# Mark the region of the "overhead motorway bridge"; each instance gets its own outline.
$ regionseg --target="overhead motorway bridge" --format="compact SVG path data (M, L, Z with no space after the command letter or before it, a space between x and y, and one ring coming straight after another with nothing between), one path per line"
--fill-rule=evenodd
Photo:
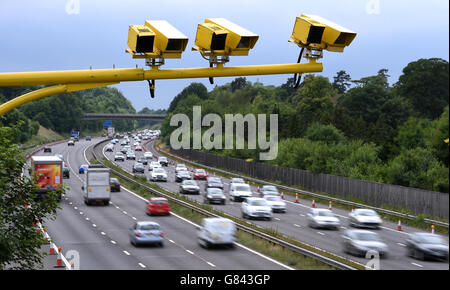
M142 114L112 114L90 113L85 113L81 119L82 120L145 120L158 121L162 121L165 119L166 115L162 115Z

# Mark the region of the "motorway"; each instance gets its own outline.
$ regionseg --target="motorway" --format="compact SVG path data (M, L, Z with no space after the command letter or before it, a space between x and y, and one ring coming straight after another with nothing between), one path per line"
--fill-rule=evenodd
M333 208L334 213L341 219L341 227L339 231L321 229L319 230L308 227L307 222L306 215L311 207L310 201L300 200L300 203L295 203L295 198L289 196L285 196L287 204L287 213L274 213L274 218L270 221L265 221L251 220L250 222L263 227L274 229L283 234L302 242L332 253L342 256L365 265L370 260L351 256L344 252L342 246L342 236L343 231L349 228L348 223L348 211ZM419 261L407 256L406 251L405 243L408 233L423 231L412 227L402 226L402 231L396 230L397 224L385 220L382 228L377 231L382 239L389 246L389 254L387 258L382 258L380 262L381 269L386 270L449 270L449 262ZM171 192L178 193L179 187L179 183L175 183L175 169L173 161L168 167L164 167L168 173L168 182L157 182L158 185ZM227 205L213 205L214 208L233 216L241 218L240 204L227 200ZM114 162L114 154L122 147L119 143L114 146L114 152L105 152L103 148L103 154L111 161L125 170L131 173L134 160L128 160L124 162ZM144 150L152 151L154 155L160 155L153 149L153 141L145 145ZM199 202L203 201L203 195L188 195L188 197ZM228 189L229 179L221 177L225 187L224 193L228 195ZM204 181L199 181L200 187L204 193ZM146 166L145 174L148 180L149 175L148 166ZM137 151L136 158L143 156L143 152ZM315 204L318 207L327 208L328 205ZM252 186L252 191L256 192L256 188ZM444 237L448 244L448 236ZM131 140L131 145L135 142ZM209 172L210 176L213 174Z
M73 148L65 143L52 146L52 153L44 153L40 151L35 155L47 155L62 154L70 170L70 179L63 179L68 188L67 192L60 204L61 208L58 212L56 219L42 221L56 245L62 248L63 254L72 249L79 253L79 264L74 267L84 270L91 269L116 269L139 270L147 269L170 270L283 270L291 268L243 246L238 244L232 249L221 249L207 250L198 245L196 235L196 225L174 214L158 217L150 217L145 214L145 200L122 188L122 192L113 192L110 206L86 206L83 201L81 188L84 180L84 174L78 174L78 168L83 164L88 164L86 157L86 150L103 139L94 137L91 141L79 140ZM165 236L165 242L164 247L135 247L129 243L128 230L136 221L150 221L155 221L160 224ZM54 264L45 259L45 269L53 269ZM66 257L71 262L71 257Z

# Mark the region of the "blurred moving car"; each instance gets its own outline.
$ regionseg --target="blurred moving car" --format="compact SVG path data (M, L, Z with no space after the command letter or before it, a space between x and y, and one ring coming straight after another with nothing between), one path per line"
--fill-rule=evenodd
M133 166L132 171L134 173L145 173L145 167L142 163L138 162L135 162Z
M47 152L51 153L52 151L51 147L49 146L45 146L43 152L45 153L49 153Z
M343 236L343 241L344 251L349 254L357 256L365 256L369 252L376 252L381 258L382 256L386 257L388 252L388 247L381 239L377 233L365 230L347 230Z
M163 214L169 215L171 209L167 199L166 198L158 197L154 197L152 198L151 198L146 207L146 212L148 215Z
M192 179L192 177L190 173L191 172L185 171L179 171L176 173L175 180L177 182L182 182L184 180L188 180Z
M128 160L133 159L131 160L136 160L136 156L134 152L130 151L129 150L126 154L126 159Z
M84 164L80 166L79 170L79 174L84 174L86 170L87 170L89 166L86 164Z
M340 225L340 220L336 217L334 213L328 209L311 208L308 214L307 215L308 225L313 228L332 228L336 230L338 230Z
M162 181L167 182L167 175L166 171L162 168L154 168L151 173L150 176L150 180L155 182L158 181Z
M140 146L136 146L135 149L135 151L143 151L142 147Z
M105 151L108 152L113 152L114 145L112 144L107 144L105 147Z
M188 169L185 164L178 163L176 166L175 171L177 174L180 171L188 171Z
M84 139L87 141L91 141L92 137L90 136L88 136Z
M254 218L261 218L271 220L272 218L272 210L270 206L265 199L254 197L249 197L244 200L241 206L242 217L247 219Z
M205 184L205 190L207 190L209 188L218 188L223 189L223 184L220 178L216 177L208 177Z
M69 140L68 142L68 146L74 146L75 144L76 143L72 140Z
M62 172L63 178L70 178L70 171L68 167L64 166L63 165Z
M110 178L110 184L111 192L120 192L121 190L120 183L118 179L116 178Z
M158 245L162 247L164 244L164 235L160 228L159 224L155 222L144 221L140 221L135 223L133 227L129 230L130 243L136 246L147 244L154 244Z
M369 209L354 209L353 211L349 213L349 224L354 227L369 228L377 229L381 226L382 222L382 220L378 214L373 210Z
M148 162L146 158L144 157L139 157L137 161L138 162L143 164L144 165L148 165Z
M235 184L233 183L230 187L229 196L230 200L235 201L241 201L247 198L252 197L252 193L250 185L243 183L245 184L239 184L241 183Z
M144 153L144 157L147 159L152 159L153 157L153 156L152 152L147 152L149 151L145 152Z
M199 180L201 179L206 180L208 176L208 173L203 169L195 169L194 174L194 178L195 180Z
M166 166L167 168L168 164L168 161L166 157L162 156L161 155L158 159L158 161L161 165L162 166Z
M202 247L207 248L214 246L223 246L234 247L234 244L236 236L236 227L234 222L228 219L224 218L204 218L201 223L201 226L198 230L198 242Z
M408 239L406 240L406 244L408 251L408 255L416 259L423 260L449 260L449 246L444 240L441 236L435 234L429 233L414 233L409 235Z
M204 197L204 203L209 203L207 204L216 203L224 205L226 204L226 197L222 189L218 188L207 188Z
M260 191L260 197L264 197L266 195L273 195L278 196L280 195L277 188L275 186L269 185L263 185Z
M114 161L119 161L117 160L124 161L125 161L125 157L123 153L121 152L116 152L114 157Z
M265 195L264 198L271 207L273 212L277 212L286 213L286 203L281 197L274 195Z
M200 192L200 188L195 180L184 180L180 185L179 192L183 194L199 194Z
M161 168L161 164L159 162L153 161L152 161L149 166L149 171L152 171L157 168Z

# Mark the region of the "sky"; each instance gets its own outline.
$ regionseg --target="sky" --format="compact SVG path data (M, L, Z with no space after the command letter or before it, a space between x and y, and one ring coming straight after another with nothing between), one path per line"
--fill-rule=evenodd
M300 48L288 42L297 16L304 14L319 15L351 30L358 34L352 44L342 53L324 52L322 75L332 80L338 71L344 70L354 79L374 75L382 68L388 69L391 84L395 83L408 63L419 59L437 57L449 61L449 0L309 0L230 0L226 1L212 0L166 0L162 1L141 0L0 0L0 72L46 71L83 69L123 68L145 67L144 60L134 60L126 53L128 28L132 24L144 24L146 20L167 20L190 39L181 59L168 59L162 68L208 67L208 63L199 53L191 50L194 45L197 25L207 18L223 17L259 35L259 39L249 56L233 56L227 66L296 63ZM215 86L231 82L235 78L215 78L215 85L210 85L208 79L164 80L156 82L155 100L150 98L147 82L126 82L115 85L131 102L137 111L145 107L152 109L167 109L174 97L192 82L201 82L211 91ZM248 81L280 86L292 75L247 76Z

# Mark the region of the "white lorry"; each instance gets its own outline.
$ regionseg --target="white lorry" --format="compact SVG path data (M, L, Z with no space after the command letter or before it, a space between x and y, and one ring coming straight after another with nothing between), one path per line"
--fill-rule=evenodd
M108 130L108 137L110 138L114 138L115 132L115 128L113 127L109 127Z
M111 199L110 180L110 169L106 168L102 165L89 165L89 166L86 172L86 176L83 188L81 189L84 191L83 195L85 204L90 205L94 203L102 203L108 206Z

